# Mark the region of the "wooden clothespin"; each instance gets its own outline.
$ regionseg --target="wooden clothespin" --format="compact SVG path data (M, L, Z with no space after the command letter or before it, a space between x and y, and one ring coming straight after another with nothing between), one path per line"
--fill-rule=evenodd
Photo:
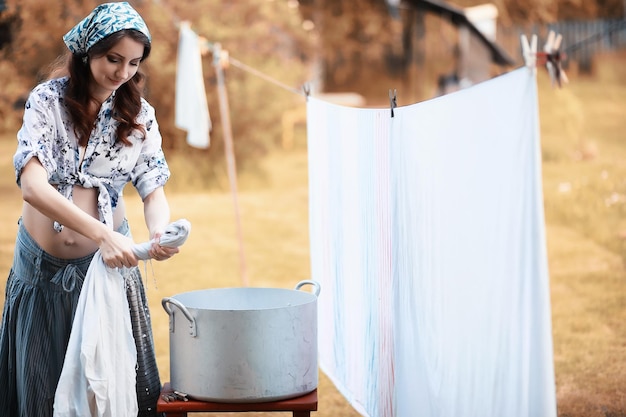
M212 53L212 46L208 39L202 36L198 36L198 40L200 48L200 52L202 57L207 56L211 51Z
M308 100L309 97L311 92L310 84L309 83L305 83L302 87L303 89L304 95L305 93L305 98Z
M393 93L391 89L389 89L389 95L391 114L392 119L394 116L394 110L397 106L397 90L395 89L394 88Z
M563 83L568 83L569 81L562 67L562 61L566 55L561 52L562 35L557 35L554 31L550 31L542 52L537 52L537 36L533 34L530 43L524 34L521 35L521 39L522 51L526 66L536 72L536 64L545 65L552 82L553 87L556 83L561 88Z
M221 69L227 69L229 66L229 53L227 50L223 50L220 43L216 43L212 45L213 61L214 67L219 65Z
M521 40L522 52L526 67L527 67L533 71L533 73L536 73L537 49L537 37L534 33L531 38L530 44L525 34L521 34Z
M562 68L562 61L565 57L565 54L561 52L562 34L557 34L553 31L550 31L544 47L544 52L538 54L545 62L546 67L550 76L553 87L556 83L561 88L563 83L568 83L569 81L567 76Z

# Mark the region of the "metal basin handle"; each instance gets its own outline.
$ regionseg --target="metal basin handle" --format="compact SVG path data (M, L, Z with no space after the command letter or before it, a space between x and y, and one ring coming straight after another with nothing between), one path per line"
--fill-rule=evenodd
M169 297L162 298L162 305L164 309L169 316L170 328L170 332L174 334L174 311L170 308L170 304L174 305L180 310L190 323L189 326L189 332L192 337L197 337L196 323L195 318L191 316L191 315L184 305L177 300L173 298Z
M317 281L309 280L304 280L302 281L301 281L296 285L295 290L298 290L303 286L308 284L314 286L314 290L313 293L318 297L321 290L321 286Z

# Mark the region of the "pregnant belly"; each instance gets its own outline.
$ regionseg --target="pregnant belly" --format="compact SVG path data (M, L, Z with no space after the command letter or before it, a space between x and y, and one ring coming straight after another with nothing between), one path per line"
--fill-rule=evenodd
M41 248L51 255L63 259L73 259L89 255L98 249L97 243L64 225L62 232L57 232L54 228L54 221L41 213L26 202L23 208L22 216L23 224L28 231ZM72 195L74 204L93 217L98 219L97 202L98 193L96 189L89 189L75 186ZM124 217L124 205L121 197L114 213L114 228L118 227Z

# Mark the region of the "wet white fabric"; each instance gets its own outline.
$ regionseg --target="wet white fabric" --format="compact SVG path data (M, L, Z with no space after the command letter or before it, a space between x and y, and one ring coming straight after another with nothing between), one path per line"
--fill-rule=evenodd
M93 257L85 278L78 302L62 371L55 395L54 404L54 417L136 417L138 412L137 394L135 389L137 356L132 330L124 280L125 268L110 268L105 265L99 249ZM185 218L169 224L159 243L164 246L175 247L181 246L186 240L190 231L190 224ZM139 259L149 259L148 251L150 242L135 245L134 250Z
M191 146L203 149L209 148L210 142L210 131L212 126L207 102L202 66L200 41L198 35L186 25L181 24L180 28L177 58L175 104L175 125L179 128L187 131L187 143Z
M320 282L326 293L318 299L320 366L357 411L366 416L433 417L555 417L556 409L547 260L544 225L536 80L526 67L455 93L415 105L396 108L392 119L389 109L360 109L341 107L309 97L307 107L310 196L310 232L312 278Z
M180 247L186 242L191 230L191 223L186 219L180 219L169 224L159 239L159 245L166 247ZM154 240L137 244L136 244L133 250L138 259L142 260L146 260L150 259L148 252Z

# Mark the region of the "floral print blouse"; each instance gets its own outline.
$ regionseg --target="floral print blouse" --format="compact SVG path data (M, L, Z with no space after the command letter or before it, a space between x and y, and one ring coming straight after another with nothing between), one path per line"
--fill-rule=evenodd
M113 211L122 195L124 187L130 180L143 200L152 192L166 183L171 175L161 147L162 140L153 107L142 98L142 105L136 121L144 126L146 134L136 129L128 138L133 145L127 147L122 143L115 143L118 122L112 118L115 92L103 103L83 155L79 148L77 138L64 103L64 92L68 84L68 77L48 80L34 88L26 103L22 126L17 135L18 145L13 159L18 186L22 170L31 158L37 157L47 172L49 183L55 185L60 193L71 201L73 186L77 184L86 188L99 188L98 209L100 220L113 228ZM55 230L60 231L63 227L55 222Z

